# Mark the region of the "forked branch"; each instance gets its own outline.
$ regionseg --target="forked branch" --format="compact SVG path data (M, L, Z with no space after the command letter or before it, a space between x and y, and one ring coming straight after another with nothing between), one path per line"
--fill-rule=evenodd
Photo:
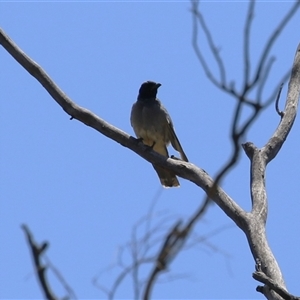
M51 289L46 278L46 273L45 275L46 267L42 264L41 259L41 257L46 249L48 245L49 244L45 242L40 246L39 246L34 242L33 237L29 229L26 225L22 225L22 229L24 230L29 246L31 250L35 268L39 283L40 283L46 299L51 300L58 300L58 299L54 294Z
M288 13L267 43L253 80L250 79L249 49L245 49L245 58L246 65L245 82L240 92L236 90L234 83L227 84L224 63L201 14L198 10L197 1L194 1L193 12L195 16L195 24L200 23L205 33L210 48L217 62L220 72L220 80L215 77L208 67L200 50L195 46L199 59L207 75L214 84L237 99L231 130L233 152L228 161L214 180L203 170L192 164L183 162L178 160L168 159L152 151L132 137L98 117L90 111L75 104L52 80L41 67L30 58L0 29L0 43L14 59L27 70L31 75L37 79L40 83L67 114L113 140L130 149L148 161L162 166L173 171L178 175L193 182L204 190L208 196L199 209L183 226L176 225L172 228L163 245L157 259L156 268L152 274L154 279L161 270L165 269L171 258L177 254L196 222L206 210L211 199L245 232L254 258L260 260L262 265L262 272L281 286L285 287L282 275L275 259L268 245L265 234L265 224L267 217L267 198L265 190L264 174L266 166L277 154L286 139L295 119L300 91L300 73L299 69L300 51L298 47L293 67L286 104L281 121L275 133L265 146L261 149L256 148L253 143L245 143L244 148L251 161L251 183L252 209L251 213L247 213L222 190L219 185L221 181L228 172L237 162L240 154L240 142L261 111L269 105L270 101L262 102L259 96L255 101L246 96L251 89L258 88L258 95L261 95L265 83L272 66L272 58L267 59L271 47L288 20L292 17L293 13ZM32 250L37 270L41 275L42 280L44 272L39 260L39 255L45 247L37 247L27 229L23 226ZM245 31L249 39L245 41L245 47L249 47L249 40L254 4L250 4L249 12ZM253 112L243 124L239 124L240 117L244 106L249 106L253 108ZM277 299L277 293L265 288L264 293L267 298ZM46 294L48 299L55 300L55 296L49 290ZM150 292L145 292L145 299L149 296ZM299 3L294 5L295 10L299 7ZM47 291L47 287L42 284L43 289Z
M269 278L282 288L286 289L282 274L274 256L268 244L265 232L265 226L267 219L268 204L265 186L265 173L267 164L276 157L282 146L286 140L295 120L296 116L300 93L300 43L296 52L291 74L285 108L282 114L281 120L276 130L265 146L260 149L256 147L253 143L247 143L243 145L245 151L251 162L251 187L252 211L248 215L246 226L243 230L248 238L249 245L255 261L259 261L261 271ZM266 286L262 289L264 294L268 299L280 299L280 296L273 290Z

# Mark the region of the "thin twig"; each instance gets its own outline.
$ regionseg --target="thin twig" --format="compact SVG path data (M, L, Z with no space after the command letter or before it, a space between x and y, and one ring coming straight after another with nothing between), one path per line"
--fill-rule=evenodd
M245 94L248 89L248 86L250 74L250 34L251 26L254 16L254 11L255 1L249 1L249 5L248 12L245 25L244 34L244 87L243 89Z
M219 53L219 49L216 46L213 40L212 35L210 31L207 26L203 16L199 10L197 8L193 11L203 30L206 38L208 42L208 44L212 54L216 61L219 68L220 76L220 81L221 85L225 86L226 82L226 74L224 64L222 59Z
M261 71L264 65L272 47L274 43L279 36L281 32L295 13L299 9L300 5L300 1L298 0L297 0L291 8L289 12L286 14L282 20L274 30L266 44L261 56L260 60L258 64L257 70L253 80L250 84L250 85L254 85L259 79L262 73Z
M276 100L275 105L275 107L276 111L281 118L284 116L284 112L282 111L280 111L279 107L279 103L281 92L284 84L283 82L280 86Z
M145 236L147 236L149 232L151 227L151 223L153 219L152 216L154 211L155 205L156 207L157 202L161 196L163 191L162 187L160 186L159 186L157 191L154 196L151 202L150 207L148 211L148 217L145 226L145 232L146 230ZM147 245L145 245L145 248L147 248ZM145 242L147 242L146 240Z
M210 80L213 84L215 84L218 88L222 89L222 84L220 84L211 71L206 62L198 45L198 18L197 14L198 10L198 1L192 1L193 24L192 44L195 52L199 60L206 75Z
M275 61L275 57L271 57L266 64L265 68L262 70L261 74L260 79L257 83L258 86L257 91L256 102L260 104L261 102L262 104L262 96L263 90L265 86L267 80L272 66Z
M267 108L268 106L274 102L274 98L275 98L278 92L278 85L279 87L281 83L286 83L289 78L291 73L291 69L290 69L281 77L283 78L279 79L277 84L274 84L275 88L274 86L273 92L270 95L265 102L263 106L263 109Z
M54 265L49 258L45 255L44 254L44 258L50 270L52 270L52 271L60 282L71 298L76 299L78 299L76 295L74 290L73 289L67 282L61 273Z
M177 222L166 237L164 244L161 249L157 257L155 266L153 272L151 272L149 279L147 282L144 294L143 299L146 300L150 299L151 291L156 279L157 275L161 272L165 270L167 266L170 261L178 251L180 246L183 244L179 245L178 241L180 240L180 229L179 231L180 222Z

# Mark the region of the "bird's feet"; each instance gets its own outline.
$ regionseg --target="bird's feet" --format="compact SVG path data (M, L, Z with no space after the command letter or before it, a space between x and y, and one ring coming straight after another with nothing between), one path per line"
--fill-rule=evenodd
M145 143L146 148L147 146L146 151L148 151L153 150L153 148L155 144L155 143L154 141L152 145L146 145Z
M177 161L181 160L181 159L173 155L171 155L170 158L175 160L179 160Z
M145 149L149 150L153 150L154 145L156 144L154 140L152 144L152 145L145 144L143 141L143 138L139 137L141 138L136 138L137 143L138 143L142 142L147 148Z

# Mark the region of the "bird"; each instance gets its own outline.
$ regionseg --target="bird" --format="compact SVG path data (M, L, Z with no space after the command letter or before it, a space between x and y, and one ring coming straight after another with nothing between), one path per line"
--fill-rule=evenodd
M183 161L188 162L188 159L175 133L173 124L170 116L168 112L157 97L158 88L162 85L153 81L147 81L141 84L136 102L133 104L131 112L130 121L136 136L139 139L146 145L150 147L158 153L166 157L169 157L167 146L171 143L174 149L178 151ZM178 180L174 172L166 169L156 164L152 164L158 176L163 187L179 187L180 185Z

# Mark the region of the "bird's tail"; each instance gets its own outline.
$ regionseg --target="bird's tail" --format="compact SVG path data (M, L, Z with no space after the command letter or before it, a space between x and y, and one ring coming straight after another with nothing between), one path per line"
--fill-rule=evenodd
M157 173L161 183L164 187L179 187L180 185L178 180L174 172L165 169L160 166L152 164Z

